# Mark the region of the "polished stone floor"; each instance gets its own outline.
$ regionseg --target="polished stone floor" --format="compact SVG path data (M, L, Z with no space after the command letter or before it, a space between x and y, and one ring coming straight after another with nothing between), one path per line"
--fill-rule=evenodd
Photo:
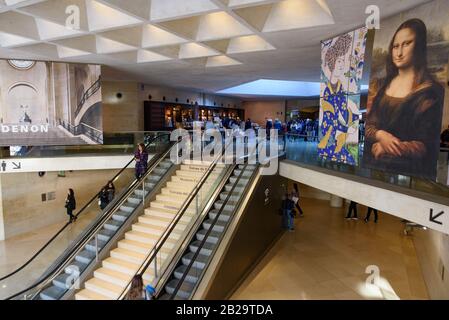
M347 221L343 218L347 210L330 208L328 201L303 199L304 218L296 219L296 231L286 232L233 295L230 299L293 299L297 300L316 299L332 300L337 299L428 299L428 295L412 239L403 235L404 227L401 220L389 215L380 213L378 225L371 222L367 224L362 219ZM378 266L379 277L367 284L367 279L370 275L366 269L376 270ZM366 208L359 205L359 217L364 218Z

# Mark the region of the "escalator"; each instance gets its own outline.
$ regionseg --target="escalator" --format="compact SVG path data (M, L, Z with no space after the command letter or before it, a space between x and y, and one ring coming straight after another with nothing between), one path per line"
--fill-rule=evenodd
M134 176L133 170L126 170L132 168L134 159L131 159L128 164L109 180L113 181L116 186L116 197L103 211L99 208L97 203L99 193L95 194L76 214L78 220L76 224L67 223L38 250L31 258L18 268L12 272L0 278L0 299L5 299L16 296L34 283L38 282L48 274L60 261L64 260L68 251L72 248L114 207L123 197L132 186L138 183ZM149 161L149 172L152 180L147 183L145 190L136 190L133 196L129 197L128 201L121 206L121 210L116 213L117 221L123 220L138 204L141 200L144 194L148 194L154 184L164 172L168 165L168 162L161 163L159 167L153 167L154 163L158 162L159 158L174 144L169 141L169 133L158 134L148 140L146 145L148 150L153 156ZM110 233L106 228L100 237L106 241ZM114 229L117 225L111 222L108 226L110 230ZM89 253L85 252L86 257L90 257ZM83 260L80 256L79 260Z
M244 164L233 166L231 175L221 190L212 207L207 213L195 233L190 239L189 244L176 263L171 274L164 283L159 284L160 290L159 296L161 300L182 299L190 299L194 294L206 270L219 246L243 199L250 186L253 182L258 169L257 165Z
M212 163L197 163L193 161L185 161L178 165L171 162L169 158L172 153L179 152L178 143L172 145L161 156L154 160L144 177L137 181L112 205L96 223L77 240L75 245L68 250L31 286L12 295L7 299L34 299L38 300L77 299L101 300L119 298L141 265L159 243L164 243L164 248L157 249L156 263L160 269L147 273L147 282L156 279L157 273L162 271L166 263L171 261L171 254L179 249L177 243L183 243L185 234L209 201L210 195L218 188L229 166L219 163L225 153L225 147ZM198 185L204 188L199 192ZM183 216L179 216L179 212L183 212Z
M157 165L144 180L143 187L135 189L126 196L120 203L116 210L98 229L94 238L86 243L83 249L79 250L74 256L68 266L63 269L58 276L56 276L48 286L39 293L38 299L47 300L61 300L69 291L68 284L72 285L75 281L79 281L83 278L80 277L88 268L93 263L98 260L102 252L107 249L108 244L112 242L113 239L119 235L121 230L126 227L130 218L143 203L147 197L170 170L173 165L169 159L164 158L161 162L160 160Z

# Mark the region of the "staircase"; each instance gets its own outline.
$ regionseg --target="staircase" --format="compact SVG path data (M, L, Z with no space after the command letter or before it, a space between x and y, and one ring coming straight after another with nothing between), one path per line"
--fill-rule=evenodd
M215 218L224 205L224 208L206 241L184 281L176 295L176 299L190 299L194 289L201 276L205 271L205 269L225 230L235 212L236 206L243 195L243 192L256 168L254 165L248 165L242 175L242 176L233 190L232 189L237 182L239 176L244 168L244 165L239 165L234 171L228 182L224 187L219 197L198 230L193 240L184 254L178 266L172 275L172 279L165 286L165 293L160 300L166 300L170 298L195 254L198 250L206 234L211 227ZM225 202L231 190L233 192L225 204Z
M147 258L162 235L176 215L188 196L203 176L209 165L188 161L183 163L161 191L145 210L143 215L139 217L137 222L133 224L131 230L125 233L124 239L119 241L117 247L110 252L110 256L102 261L102 265L94 273L94 277L85 282L85 288L74 295L77 300L109 300L118 299L121 294ZM185 229L196 215L195 206L189 206L186 212L174 229L158 256L158 265L163 266L166 259L170 257ZM155 279L154 268L150 267L143 276L144 283L152 283ZM213 179L208 179L205 185L212 184ZM220 173L214 172L209 175L218 177ZM223 170L224 166L219 169ZM199 199L202 201L207 199Z

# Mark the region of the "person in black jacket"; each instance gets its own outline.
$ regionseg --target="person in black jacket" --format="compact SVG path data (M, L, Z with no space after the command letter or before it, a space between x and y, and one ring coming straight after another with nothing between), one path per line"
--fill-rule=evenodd
M112 181L109 181L107 185L103 187L99 194L100 206L101 210L104 210L110 202L114 199L115 193L115 187Z
M65 208L67 209L67 215L69 215L69 223L76 221L77 217L73 215L73 212L76 208L76 201L75 197L74 190L70 188L68 191L68 193L65 204Z

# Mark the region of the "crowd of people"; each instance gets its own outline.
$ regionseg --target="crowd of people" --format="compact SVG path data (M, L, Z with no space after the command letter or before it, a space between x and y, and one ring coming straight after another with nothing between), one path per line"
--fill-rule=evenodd
M287 123L287 132L291 134L295 134L303 136L305 141L318 141L319 121L310 119L295 119L297 120L292 120Z

